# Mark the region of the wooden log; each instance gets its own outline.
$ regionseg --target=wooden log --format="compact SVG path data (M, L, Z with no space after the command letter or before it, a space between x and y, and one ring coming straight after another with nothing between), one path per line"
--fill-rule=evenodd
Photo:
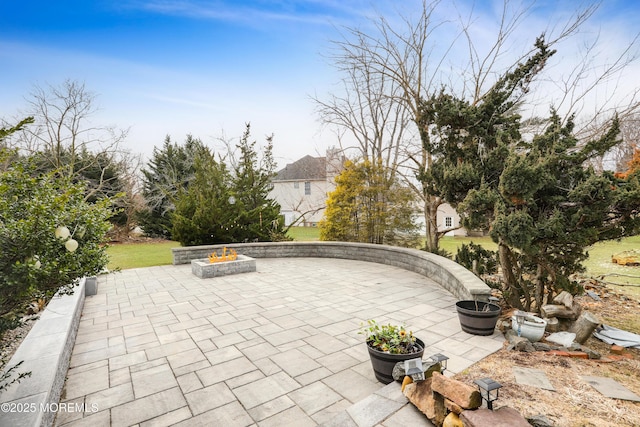
M572 295L568 292L567 291L563 291L555 297L552 301L553 304L566 306L565 307L568 309L572 309L574 304L574 300Z
M551 333L558 332L559 330L559 323L558 318L554 317L546 319L547 323L546 331Z
M575 333L576 335L575 341L580 344L584 344L592 334L596 327L601 324L600 319L591 312L586 311L581 314L570 329L569 331Z
M548 304L541 307L541 311L542 317L549 318L555 317L574 320L577 319L580 314L581 310L581 306L574 303L573 307L570 309L564 306L565 305Z

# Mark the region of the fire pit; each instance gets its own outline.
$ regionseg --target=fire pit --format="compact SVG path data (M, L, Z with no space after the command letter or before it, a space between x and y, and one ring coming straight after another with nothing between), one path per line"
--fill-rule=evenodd
M214 252L205 259L196 259L191 261L192 273L202 279L215 277L256 271L256 260L244 255L237 254L232 248L229 252L225 246L221 255L219 256Z

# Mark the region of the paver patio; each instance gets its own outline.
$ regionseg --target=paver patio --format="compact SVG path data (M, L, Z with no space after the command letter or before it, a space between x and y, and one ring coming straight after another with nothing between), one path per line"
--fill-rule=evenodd
M191 265L167 266L127 270L99 277L97 296L87 296L61 402L86 406L86 412L59 411L55 424L59 426L158 426L171 425L190 426L379 425L387 427L403 425L432 425L411 405L407 405L396 383L385 387L375 379L359 327L366 319L405 324L426 344L425 356L440 352L450 357L449 370L456 373L500 348L503 340L500 334L485 338L462 333L457 317L454 297L424 276L395 267L366 262L323 258L258 259L257 272L202 280L191 273Z

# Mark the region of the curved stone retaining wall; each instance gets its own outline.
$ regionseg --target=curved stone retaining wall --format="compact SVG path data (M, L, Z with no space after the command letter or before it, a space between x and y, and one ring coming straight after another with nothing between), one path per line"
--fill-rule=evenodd
M0 394L0 402L2 406L0 413L0 426L24 427L49 426L53 424L68 368L81 316L85 295L95 294L95 277L82 279L72 295L57 295L52 298L7 365L4 372L12 367L22 363L17 369L18 373L31 373L31 375L12 385Z
M347 259L374 262L395 266L420 274L433 280L460 300L474 299L483 301L487 301L490 294L490 288L480 279L468 270L447 258L419 250L383 245L343 242L302 242L288 241L286 242L267 242L181 247L172 249L174 265L189 263L192 259L205 258L213 251L219 251L224 247L235 249L238 253L255 258L310 257Z

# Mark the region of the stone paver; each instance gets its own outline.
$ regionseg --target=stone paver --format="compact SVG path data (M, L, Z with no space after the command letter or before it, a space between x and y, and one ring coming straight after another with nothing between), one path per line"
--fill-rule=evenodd
M551 391L555 391L555 389L549 380L544 371L536 369L521 367L516 366L512 368L516 382L522 385L526 385Z
M592 376L580 376L581 379L588 383L602 394L607 397L618 399L628 400L636 402L640 402L640 397L628 389L618 382L611 378Z
M502 336L478 337L461 332L452 295L425 277L393 266L337 259L298 258L294 259L257 259L257 272L203 279L191 274L191 265L157 267L127 270L98 277L98 294L87 298L70 364L63 402L91 405L91 411L57 415L57 426L109 425L118 426L214 425L237 426L331 425L364 427L410 425L432 425L401 395L398 384L384 385L376 381L359 331L361 323L373 317L379 322L405 323L426 344L425 356L439 352L449 355L449 371L458 372L502 347Z

